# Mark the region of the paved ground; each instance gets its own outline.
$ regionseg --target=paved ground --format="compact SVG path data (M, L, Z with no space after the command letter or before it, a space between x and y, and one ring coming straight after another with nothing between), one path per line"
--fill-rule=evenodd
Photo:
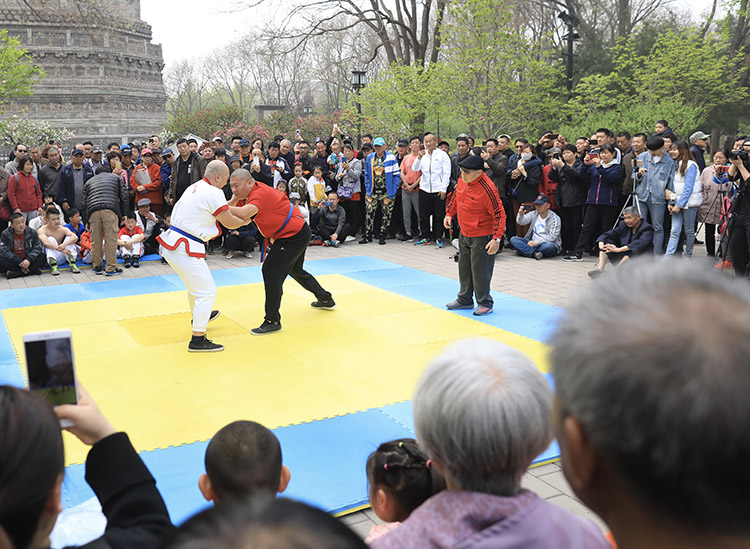
M552 258L539 261L519 257L506 250L497 257L492 285L493 290L550 305L563 306L571 293L589 282L586 272L594 267L594 259L587 256L583 262L565 263L558 258ZM410 242L403 243L389 239L384 247L374 243L359 245L355 242L347 243L336 249L315 246L308 249L307 259L312 260L343 256L368 255L457 280L457 265L451 258L455 251L451 246L438 250L434 245L429 247L416 247ZM541 496L578 514L597 519L574 496L557 463L532 469L524 478L524 485ZM75 275L63 270L60 276L54 277L47 272L41 276L9 280L0 276L0 290L59 285L64 293L66 285L81 282L98 282L106 284L109 279L103 276L95 276L90 268L85 268L81 274ZM208 261L211 269L225 269L259 264L259 254L256 250L250 260L240 256L228 261L220 254L209 256ZM364 537L374 524L380 522L370 509L347 516L342 519ZM140 269L126 269L121 277L134 278L172 274L171 268L158 262L143 263ZM454 299L456 295L445 295L446 303Z

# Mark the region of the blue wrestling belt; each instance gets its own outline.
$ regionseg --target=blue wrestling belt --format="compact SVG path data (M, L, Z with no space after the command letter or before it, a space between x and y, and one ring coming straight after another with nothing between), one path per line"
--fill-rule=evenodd
M205 245L205 242L201 239L182 230L172 225L169 228L169 230L172 230L194 241L202 244Z

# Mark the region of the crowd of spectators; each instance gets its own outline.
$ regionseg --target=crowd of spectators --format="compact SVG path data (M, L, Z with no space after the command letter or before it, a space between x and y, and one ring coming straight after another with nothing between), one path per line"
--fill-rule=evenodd
M551 338L551 359L557 395L526 354L490 339L469 339L448 347L423 370L413 395L415 439L384 441L360 466L368 481L370 505L384 523L373 528L366 542L373 548L642 548L745 547L750 541L745 459L750 450L747 434L750 339L750 293L745 280L725 277L698 263L639 258L592 283L565 310ZM104 536L86 547L192 548L209 547L363 548L368 546L352 530L320 509L279 497L294 480L294 473L284 463L282 446L272 431L254 421L238 420L220 429L206 447L205 474L194 480L211 507L174 528L154 479L124 434L111 425L82 386L78 404L53 407L34 393L0 385L0 548L49 548L49 536L59 512L65 458L58 420L73 420L72 434L91 447L86 462L86 479L100 501L107 520ZM534 459L547 448L555 435L559 442L562 469L575 494L607 524L606 536L594 523L523 488L521 479Z
M599 129L593 136L571 139L547 130L534 141L501 135L478 144L467 134L457 136L454 147L431 132L394 141L391 151L383 138L363 135L360 149L335 125L330 136L309 142L297 133L294 142L279 135L267 143L235 135L226 146L220 138L200 142L192 137L164 144L154 134L147 143L110 144L104 149L86 141L65 152L56 143L41 147L16 144L11 160L0 171L0 224L8 224L13 213L22 215L27 226L40 216L46 224L46 207L55 206L69 222L70 211L79 211L86 226L93 206L84 202L84 185L98 173L113 173L121 182L124 195L108 208L118 216L117 231L125 226L125 217L132 211L138 228L144 233L144 254L158 253L154 238L168 227L170 209L189 185L202 178L208 161L224 160L231 169L246 168L257 181L281 190L302 210L315 236L313 244L335 247L347 242L386 244L388 240L412 241L415 246L443 246L446 241L457 247L461 220L453 216L449 229L443 223L461 173L460 163L470 155L481 157L486 175L496 186L507 220L499 252L508 247L520 255L540 259L561 254L565 261L582 261L584 253L634 255L649 250L656 254L692 256L699 223L705 223L706 255L720 258L719 267L733 267L738 275L746 275L749 260L750 210L745 199L736 200L750 177L750 140L745 135L729 139L724 149L717 146L707 167L708 135L696 131L688 141L679 140L665 120L659 120L650 135ZM616 252L599 248L600 236L613 230L628 205L652 230L652 243ZM208 244L208 254L222 248L227 260L239 254L247 257L264 239L252 222L248 226L228 231ZM20 240L23 230L15 229L15 248L0 247L5 272L18 277L38 271L4 266L26 261ZM116 253L129 256L124 267L139 266L127 244ZM734 206L734 229L725 230L729 211ZM78 233L75 245L78 255L85 255ZM76 258L67 254L72 271L77 272ZM116 274L122 270L113 264L105 274ZM604 242L618 248L628 248L627 243Z

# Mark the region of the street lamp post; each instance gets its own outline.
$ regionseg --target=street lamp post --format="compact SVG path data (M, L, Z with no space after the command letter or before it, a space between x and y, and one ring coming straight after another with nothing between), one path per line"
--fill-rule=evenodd
M580 24L580 20L575 14L564 11L557 16L567 25L568 30L567 39L567 68L566 72L568 97L572 99L573 69L573 49L574 41L580 39L579 34L574 32L574 29Z
M358 141L357 143L358 149L361 148L361 102L359 97L362 88L364 88L367 84L366 72L359 70L351 70L351 85L357 96L357 108L358 118L357 122L358 126Z

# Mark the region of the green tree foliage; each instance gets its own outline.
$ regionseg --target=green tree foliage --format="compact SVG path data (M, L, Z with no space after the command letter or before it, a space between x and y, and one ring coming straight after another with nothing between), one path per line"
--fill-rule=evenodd
M64 128L56 128L51 126L48 122L44 121L31 120L17 115L15 115L6 120L0 121L0 143L12 144L25 143L30 145L46 143L52 140L60 142L64 142L73 138L75 134Z
M680 137L684 137L698 128L710 123L721 108L747 98L747 90L739 84L743 72L735 70L735 63L728 53L728 44L722 36L710 35L702 40L698 28L687 27L680 30L667 30L659 36L651 50L646 54L637 54L635 38L622 39L613 50L614 71L607 74L595 74L582 78L574 91L574 96L567 106L571 127L587 135L599 126L641 131L652 127L656 119L666 118Z
M166 129L171 133L177 135L185 135L191 132L205 139L218 135L226 129L236 124L245 123L247 115L243 109L229 105L225 105L191 112L179 111L167 125Z
M441 106L438 96L441 83L436 79L439 63L426 68L416 65L400 65L395 63L380 73L379 77L362 91L360 98L363 114L377 129L408 133L421 133L425 131L425 123L428 112L437 115Z
M44 76L43 71L32 63L25 49L21 48L19 40L13 36L9 36L7 30L0 30L0 105L14 98L31 95L32 91L32 86L35 81Z
M450 9L450 20L443 25L443 55L445 60L436 71L438 75L436 79L439 100L461 116L468 125L477 129L487 137L524 128L533 131L539 130L546 119L557 114L562 106L561 93L564 88L561 66L535 54L538 48L526 37L511 27L512 9L494 0L467 0L452 5Z

